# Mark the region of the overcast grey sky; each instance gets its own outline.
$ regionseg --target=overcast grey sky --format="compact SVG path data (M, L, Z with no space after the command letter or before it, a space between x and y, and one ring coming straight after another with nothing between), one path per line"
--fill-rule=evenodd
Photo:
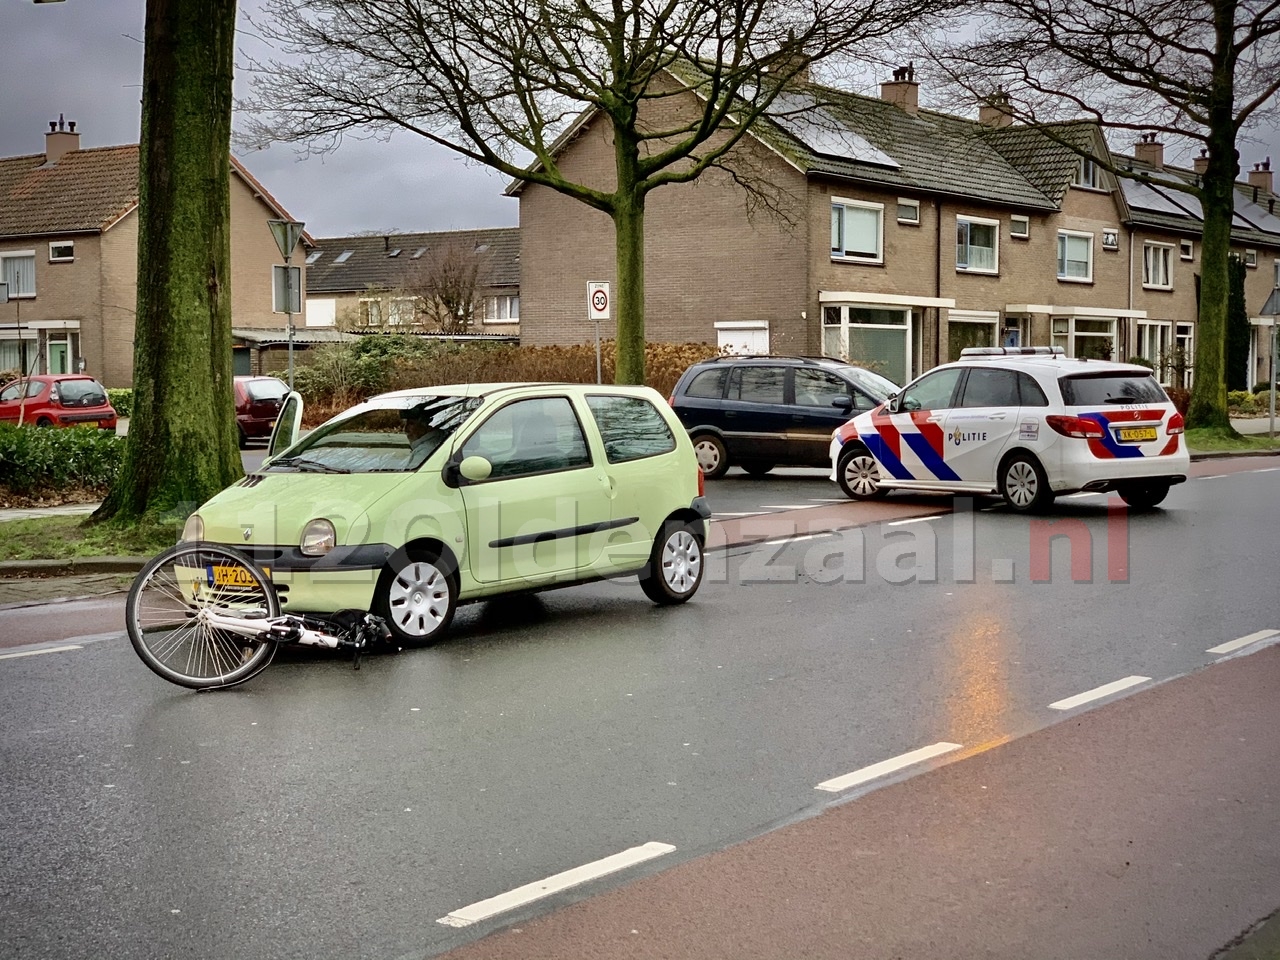
M0 156L42 153L49 122L61 114L77 123L82 148L139 142L145 0L71 0L37 5L30 0L0 0L0 88L6 91L0 103ZM293 146L280 144L235 155L313 236L337 236L369 231L425 231L517 225L518 200L503 196L506 179L413 136L401 134L387 142L349 139L332 154L300 159ZM240 0L237 62L249 55L263 59L271 52L252 35L244 14L257 12L257 0Z
M0 0L3 54L0 58L0 88L6 92L0 107L0 156L41 153L49 121L61 115L77 122L83 148L138 142L145 0L71 0L37 5L29 0ZM293 146L280 144L236 156L314 236L336 236L361 232L426 231L515 225L518 221L517 200L503 196L506 179L413 136L401 133L389 141L348 139L333 153L301 159ZM253 33L245 17L258 12L258 0L240 0L238 59L267 59L271 52ZM1244 171L1270 153L1274 169L1280 168L1280 135L1268 128L1260 137L1239 144Z

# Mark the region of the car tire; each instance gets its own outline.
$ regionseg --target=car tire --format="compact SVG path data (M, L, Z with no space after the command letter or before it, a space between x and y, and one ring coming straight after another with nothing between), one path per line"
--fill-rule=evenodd
M753 477L763 477L773 470L776 465L771 463L760 463L743 463L742 467L746 473Z
M729 457L724 443L717 435L706 433L693 437L693 443L697 457L698 465L707 479L715 479L723 476L729 466Z
M37 419L36 424L37 427L53 427L53 420L43 416Z
M998 480L1000 494L1012 510L1023 513L1040 513L1049 509L1055 498L1044 469L1034 456L1025 452L1017 452L1010 455L1001 463Z
M388 561L375 588L372 612L385 620L394 641L402 647L424 647L438 642L446 633L455 613L459 589L458 579L452 564L444 561L435 550L400 550Z
M839 457L836 474L838 484L847 497L854 500L870 500L883 498L889 493L888 489L879 483L880 477L878 464L867 448L858 444L844 450Z
M238 436L238 443L239 449L244 450L248 448L249 444L247 435L243 429L244 428L237 428Z
M1121 486L1116 490L1122 500L1133 510L1148 510L1154 508L1164 501L1170 489L1170 484L1166 482L1149 482L1145 483L1132 483Z
M639 576L640 585L646 596L656 604L665 606L685 603L696 593L702 580L704 564L702 537L693 525L676 520L666 522L655 540L648 563Z

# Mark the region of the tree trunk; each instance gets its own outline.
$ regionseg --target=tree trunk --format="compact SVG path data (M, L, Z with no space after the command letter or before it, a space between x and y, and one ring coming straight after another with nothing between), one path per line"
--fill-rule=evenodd
M1204 174L1202 206L1204 219L1201 254L1201 284L1199 314L1196 334L1193 385L1187 420L1187 427L1231 429L1226 399L1225 364L1227 307L1229 295L1230 232L1234 206L1235 150L1228 132L1227 141L1210 150L1210 163Z
M644 195L632 202L622 201L615 212L617 290L615 298L617 320L615 382L621 384L645 384L645 323L644 300L645 283L644 228Z
M134 398L121 473L95 519L127 523L172 512L185 513L242 475L235 428L231 349L229 153L236 0L147 0L140 151L138 286L134 341Z

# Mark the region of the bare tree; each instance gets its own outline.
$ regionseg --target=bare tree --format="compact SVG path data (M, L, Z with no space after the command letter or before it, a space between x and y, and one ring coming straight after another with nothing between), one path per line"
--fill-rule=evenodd
M419 261L416 269L406 281L406 290L417 298L418 314L429 327L447 334L463 333L470 329L475 319L479 279L487 262L486 251L478 249L473 242L460 239L452 239L433 243Z
M230 140L236 0L147 0L142 98L138 232L138 292L134 343L134 401L121 472L95 518L128 523L205 500L243 474L237 443L233 393L230 306Z
M987 98L999 88L1004 105L1021 121L1044 124L1047 136L1061 136L1049 122L1069 117L1090 119L1110 133L1154 134L1201 147L1206 167L1196 179L1116 166L1102 157L1092 157L1118 176L1143 180L1196 198L1203 212L1201 283L1194 381L1188 424L1230 430L1226 401L1225 354L1230 238L1239 163L1237 144L1243 133L1275 109L1280 82L1280 0L996 0L985 5L970 38L925 48L933 61L966 93ZM1077 139L1067 144L1080 151L1083 141Z
M611 216L616 234L617 381L644 382L644 227L647 195L662 186L693 181L712 166L731 166L734 148L788 82L816 63L847 55L957 0L461 0L267 0L268 22L256 25L290 55L285 61L260 65L250 108L257 114L249 134L259 139L304 142L324 150L346 131L410 131L521 181L547 186ZM560 166L560 148L588 122L605 123L613 137L613 174L611 183L580 182Z

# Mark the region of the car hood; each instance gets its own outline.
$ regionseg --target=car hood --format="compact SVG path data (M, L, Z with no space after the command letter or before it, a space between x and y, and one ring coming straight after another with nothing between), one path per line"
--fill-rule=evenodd
M368 509L398 488L421 477L420 473L351 474L292 473L251 474L214 496L197 510L204 523L204 540L244 546L267 545L298 545L305 525L313 519L324 518L333 523L338 543L365 542Z

